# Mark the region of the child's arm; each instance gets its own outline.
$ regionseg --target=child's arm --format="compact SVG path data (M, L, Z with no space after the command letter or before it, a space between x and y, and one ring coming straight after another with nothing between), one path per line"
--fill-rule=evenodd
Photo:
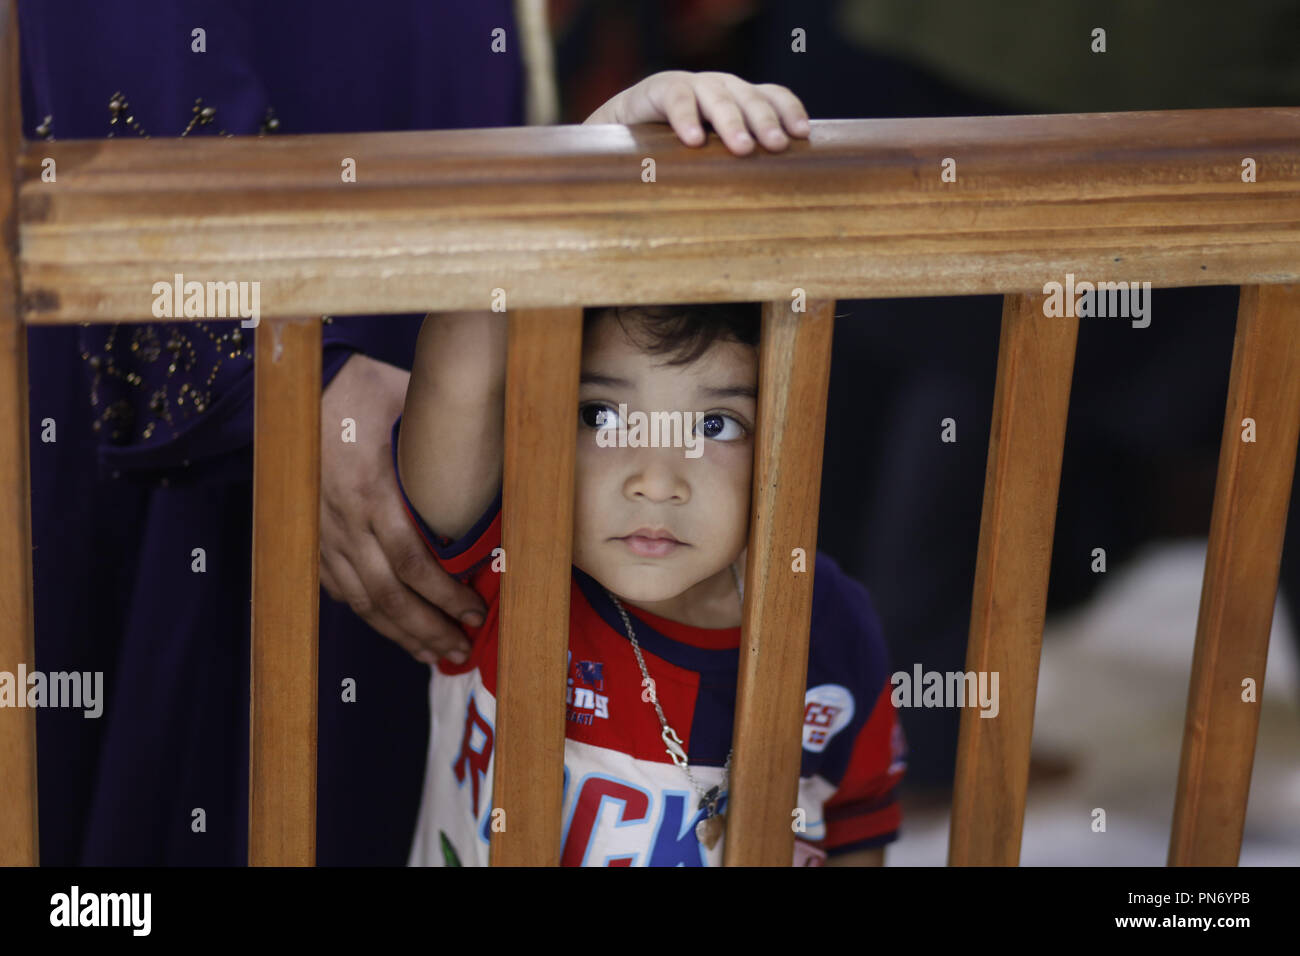
M434 532L455 540L465 535L493 501L502 482L507 314L490 312L430 313L422 323L398 437L397 460L402 485L415 509Z

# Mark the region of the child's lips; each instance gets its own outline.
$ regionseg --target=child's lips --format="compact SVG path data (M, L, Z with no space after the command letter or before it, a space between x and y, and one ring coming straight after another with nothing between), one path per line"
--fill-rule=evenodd
M668 538L651 538L640 535L631 535L617 539L623 542L633 553L643 557L666 557L684 545L678 541Z

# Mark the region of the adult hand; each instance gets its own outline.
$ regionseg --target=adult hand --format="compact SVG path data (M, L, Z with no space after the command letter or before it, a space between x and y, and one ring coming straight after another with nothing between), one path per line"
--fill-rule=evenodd
M585 120L583 124L669 122L686 146L702 146L707 139L701 125L701 111L734 155L746 155L754 149L754 136L770 151L783 151L789 144L788 135L806 139L810 132L809 118L801 102L787 87L776 84L751 84L732 74L717 72L664 71L650 76L614 96Z
M331 597L347 604L375 630L394 641L418 659L432 665L441 655L463 663L471 645L455 620L477 612L479 619L466 621L473 626L481 625L484 603L472 589L454 579L438 565L406 515L397 489L390 439L392 424L403 410L410 372L358 353L349 358L322 394L320 581ZM354 419L356 443L342 441L342 419Z

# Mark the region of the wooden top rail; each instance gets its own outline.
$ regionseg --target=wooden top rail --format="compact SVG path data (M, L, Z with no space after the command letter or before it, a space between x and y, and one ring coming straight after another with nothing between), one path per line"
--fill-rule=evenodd
M784 300L799 286L813 299L1031 291L1070 272L1093 281L1149 281L1155 286L1300 282L1300 107L1007 117L813 121L811 137L780 153L733 157L714 136L706 148L688 149L666 125L551 127L265 137L27 142L22 150L19 214L24 321L152 321L153 284L181 272L187 281L258 281L262 317L489 308L493 288L506 289L509 309L621 303ZM941 162L955 159L957 182L941 181ZM342 182L343 159L356 160L356 183ZM1242 160L1255 160L1257 182L1242 182ZM45 158L56 160L56 183L40 179ZM644 159L654 158L656 183L642 182Z

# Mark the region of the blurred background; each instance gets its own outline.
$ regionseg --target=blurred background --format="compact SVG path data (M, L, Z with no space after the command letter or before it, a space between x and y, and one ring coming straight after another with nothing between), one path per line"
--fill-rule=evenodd
M1149 329L1098 320L1081 322L1064 458L1039 689L1022 862L1026 864L1164 865L1166 858L1237 306L1235 287L1155 291ZM1111 0L1000 0L671 0L549 0L563 123L579 123L616 92L661 69L716 70L790 87L815 119L976 115L1300 105L1300 14L1293 0L1251 0L1226 8L1212 0L1134 4ZM868 587L882 616L895 670L964 670L1000 321L1000 297L839 302L837 312L819 546ZM1241 864L1264 865L1300 863L1300 713L1294 609L1300 599L1300 554L1293 496ZM944 864L959 712L937 708L900 711L910 748L902 837L887 853L889 865ZM939 421L957 419L958 442L939 442ZM1094 807L1107 809L1107 833L1090 830ZM1091 552L1106 549L1107 572L1092 573ZM1106 30L1106 52L1091 51L1095 27ZM791 49L796 29L804 30L806 53Z

